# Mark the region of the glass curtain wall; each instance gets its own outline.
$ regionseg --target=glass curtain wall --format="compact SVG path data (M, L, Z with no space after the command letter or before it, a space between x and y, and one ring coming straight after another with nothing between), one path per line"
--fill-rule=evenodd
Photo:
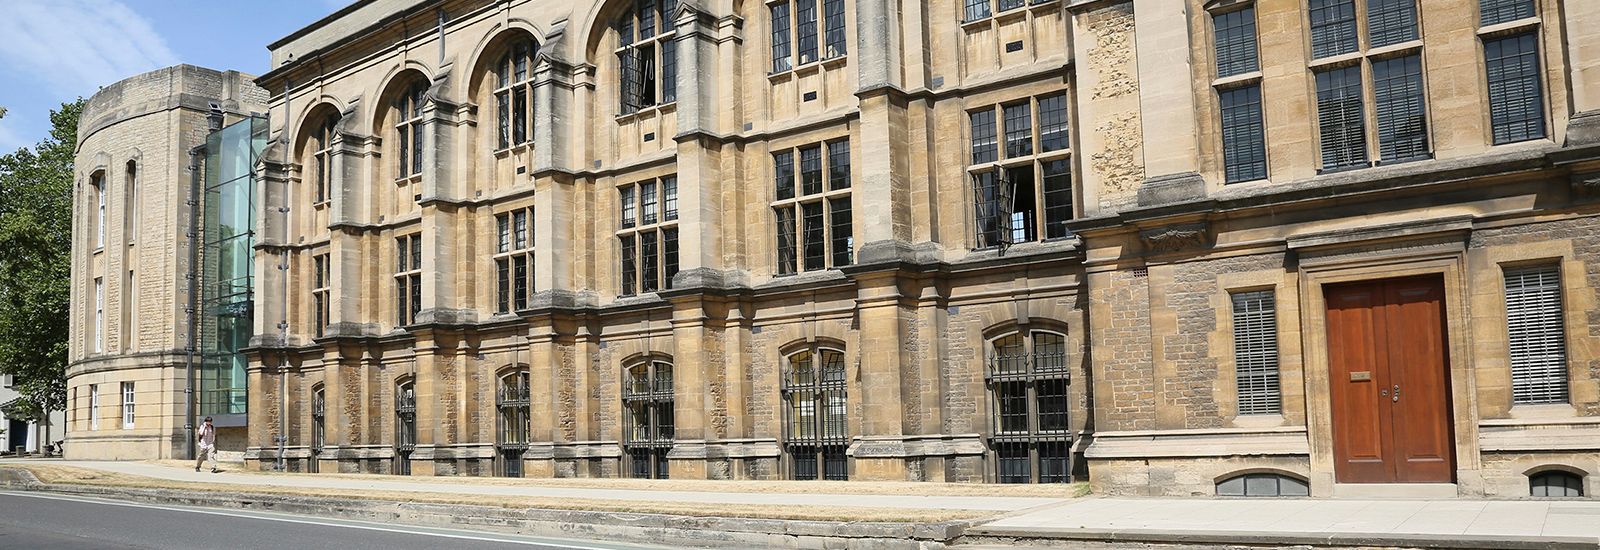
M200 207L202 213L200 263L198 286L201 292L198 319L200 325L198 383L198 416L245 415L247 402L246 357L239 351L246 347L253 333L253 248L256 222L254 218L256 179L254 167L267 142L268 125L265 117L249 117L208 135L206 152L204 191Z

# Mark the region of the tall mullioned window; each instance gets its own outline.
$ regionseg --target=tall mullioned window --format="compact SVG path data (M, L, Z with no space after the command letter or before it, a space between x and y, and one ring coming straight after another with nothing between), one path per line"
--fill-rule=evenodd
M1538 46L1538 34L1531 31L1507 37L1485 40L1484 45L1492 135L1494 144L1503 144L1544 138L1546 134Z
M674 438L674 408L673 365L669 359L661 357L650 357L633 362L624 368L625 381L622 397L627 418L623 444L627 462L628 475L633 478L666 479L669 474L667 454L672 447Z
M1354 0L1312 0L1311 22L1313 58L1322 59L1353 53L1360 57L1351 64L1335 64L1314 70L1321 169L1328 171L1372 166L1374 157L1383 165L1431 158L1418 14L1416 0L1371 0L1366 4L1365 19L1358 18ZM1358 39L1363 31L1367 37L1364 43Z
M1070 446L1068 392L1070 375L1067 367L1065 335L1057 332L1026 328L991 340L987 356L986 382L991 399L992 425L988 443L994 458L996 482L1004 483L1061 483L1070 481L1069 454Z
M783 274L840 267L851 264L854 244L852 229L850 146L847 138L774 152L776 200L772 204L775 216L778 247L777 273Z
M616 234L619 241L621 285L621 295L625 296L671 288L672 280L679 267L677 178L674 174L620 187L621 227Z
M315 337L321 337L325 335L330 322L331 282L331 273L330 256L326 254L313 255L312 296L313 322L313 329Z
M1231 297L1236 390L1239 415L1279 414L1281 409L1275 303L1273 291L1268 290L1233 293Z
M1213 24L1218 78L1247 73L1259 70L1254 6L1249 6L1242 9L1214 15Z
M619 62L620 114L630 114L649 107L676 102L676 33L670 19L676 10L677 0L636 0L631 7L616 20L614 25L618 38L616 53Z
M1355 0L1309 0L1308 13L1311 31L1311 39L1313 58L1321 58L1353 52L1358 49L1358 36Z
M1231 183L1263 179L1267 177L1265 134L1259 77L1241 81L1227 81L1227 85L1217 87L1223 148L1225 181ZM1254 5L1248 5L1244 8L1212 15L1218 79L1251 73L1259 70L1258 50Z
M338 115L329 115L323 119L314 131L312 145L312 163L314 167L313 196L314 202L320 203L330 199L333 175L334 140L340 119Z
M977 248L1002 247L1013 244L1067 236L1066 222L1073 217L1073 194L1070 170L1070 150L1066 96L1062 93L1029 98L969 112L972 144L971 164L968 169L973 185L975 231ZM1004 148L998 147L997 136L1004 137ZM996 120L1001 121L1002 128L996 128Z
M847 51L845 32L846 21L844 0L781 0L768 6L771 19L772 69L774 73L787 71L797 66L845 55Z
M409 178L420 174L423 166L424 136L424 124L422 114L428 82L419 80L407 88L395 101L394 106L396 116L394 125L396 133L396 179Z
M397 327L414 324L421 307L421 271L422 247L421 234L417 233L396 238L396 270L395 274L396 320Z
M534 207L527 207L496 215L496 222L498 239L494 257L496 273L496 312L504 313L526 309L534 289Z
M845 366L843 351L836 349L813 345L786 355L781 392L783 403L783 449L789 477L798 480L848 480L847 448L849 444Z
M530 38L512 42L495 66L495 90L497 133L497 143L499 150L525 144L532 141L533 59L537 52L537 45Z
M1565 326L1559 268L1553 264L1527 267L1506 268L1504 272L1507 327L1513 403L1523 404L1564 403L1568 401L1568 374Z
M496 397L498 428L496 443L500 474L505 477L523 477L523 457L530 441L531 427L531 399L529 370L524 366L502 374L499 379Z

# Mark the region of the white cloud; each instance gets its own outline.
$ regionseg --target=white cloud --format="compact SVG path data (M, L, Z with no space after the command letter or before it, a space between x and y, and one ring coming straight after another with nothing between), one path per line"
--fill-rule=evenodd
M60 94L89 96L99 87L145 71L176 64L178 59L146 19L116 0L6 0L8 14L0 19L0 63L9 66L11 71L31 76Z

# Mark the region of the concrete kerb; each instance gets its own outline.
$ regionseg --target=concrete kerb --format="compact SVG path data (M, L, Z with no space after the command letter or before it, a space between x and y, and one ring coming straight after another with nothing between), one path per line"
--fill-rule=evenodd
M469 528L541 536L580 538L712 548L775 548L861 550L942 550L975 522L955 521L932 523L839 522L683 516L658 514L515 508L237 492L209 492L42 483L28 470L0 467L0 488L187 506L256 510L434 527Z
M1583 537L1542 537L1455 535L1448 536L1426 535L1310 532L1293 534L1232 531L1064 528L1031 527L1026 529L985 527L968 528L953 544L1007 544L1049 546L1071 543L1100 543L1113 547L1120 545L1139 545L1146 548L1213 546L1231 548L1273 548L1294 547L1317 548L1381 548L1431 550L1595 550L1600 547L1594 539Z

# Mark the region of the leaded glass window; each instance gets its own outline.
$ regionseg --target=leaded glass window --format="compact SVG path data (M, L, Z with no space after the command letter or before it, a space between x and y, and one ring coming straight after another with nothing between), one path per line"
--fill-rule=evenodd
M968 112L971 129L972 163L968 169L973 187L974 232L977 248L1006 247L1013 244L1068 236L1066 224L1072 217L1073 192L1071 188L1070 161L1065 94L1050 94L999 106L991 106ZM1006 161L1000 163L995 122L997 118L1003 121Z
M496 280L496 313L506 313L526 309L534 291L535 265L534 227L535 223L534 207L530 206L515 209L496 215L496 227L498 231L498 245L492 257L495 266Z
M615 53L618 60L619 110L624 115L675 101L675 88L677 61L675 44L671 44L677 37L671 18L676 1L635 0L632 8L623 13L613 24L618 43Z
M537 44L530 39L523 39L512 42L495 66L495 86L494 95L496 99L497 143L499 150L528 143L532 140L533 60L538 51Z
M679 265L677 224L678 214L678 184L675 174L636 182L619 188L622 207L622 229L616 233L619 240L621 287L621 295L627 296L642 292L653 292L670 288Z
M777 250L777 274L784 274L840 267L851 263L854 243L852 229L850 194L851 182L849 142L847 138L773 152L776 200L772 204L776 228Z

